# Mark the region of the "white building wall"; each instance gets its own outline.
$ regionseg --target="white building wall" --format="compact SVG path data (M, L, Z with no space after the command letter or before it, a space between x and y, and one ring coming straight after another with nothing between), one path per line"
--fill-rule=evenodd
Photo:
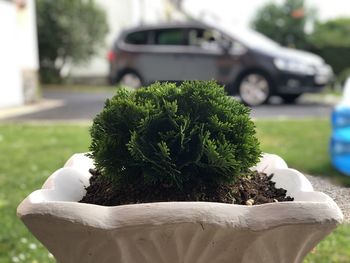
M1 24L0 29L0 37L1 35L0 47L0 108L4 107L15 106L22 104L24 100L23 94L21 72L21 66L18 58L19 44L17 40L17 36L16 9L14 4L0 0L0 20Z
M17 29L18 43L22 43L21 48L17 51L20 52L20 64L23 70L27 70L25 69L37 71L39 68L38 51L37 32L36 21L35 0L26 0L26 8L17 10L16 15Z
M106 0L95 0L97 4L103 8L106 12L107 20L109 28L109 32L105 39L105 46L101 47L99 53L91 59L89 63L85 63L82 65L71 65L66 72L73 78L102 78L106 79L108 72L109 65L107 59L107 53L114 41L120 31L125 28L137 25L161 22L167 20L166 16L167 0L120 0L116 1Z
M21 68L23 85L24 103L30 103L35 102L38 98L39 94L38 89L39 89L38 72L39 68L38 49L36 18L35 0L24 0L25 5L23 8L17 7L16 17L17 29L17 43L21 43L21 45L17 52L20 57L18 58Z
M35 10L35 0L27 0L24 7L20 8L11 1L0 0L0 38L1 36L0 45L0 108L20 105L26 102L32 102L36 100L38 95L38 82L37 75L39 66L38 55Z
M96 55L87 63L79 65L70 65L66 72L72 77L75 78L82 78L86 77L90 78L101 77L106 77L108 70L107 53L113 42L117 34L122 28L130 26L132 23L133 11L133 7L132 0L120 0L116 1L106 0L96 0L97 4L106 11L106 15L109 31L105 39L105 45L101 47L97 55Z

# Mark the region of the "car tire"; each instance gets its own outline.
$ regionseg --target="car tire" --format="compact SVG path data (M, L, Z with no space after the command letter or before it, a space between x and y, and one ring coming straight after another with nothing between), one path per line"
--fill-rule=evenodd
M136 73L134 72L126 72L121 75L118 80L118 85L124 86L133 89L137 89L144 85L143 84L141 77Z
M249 106L257 106L263 104L267 102L271 94L272 87L271 82L265 75L260 73L255 72L253 73L249 73L244 75L240 80L238 86L238 93L243 103Z
M296 102L296 100L303 94L284 94L279 96L283 99L284 102L288 104L292 104Z

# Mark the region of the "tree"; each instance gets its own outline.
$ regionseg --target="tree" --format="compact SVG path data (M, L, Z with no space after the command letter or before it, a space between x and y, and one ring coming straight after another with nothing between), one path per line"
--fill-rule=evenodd
M312 51L318 54L324 58L333 68L336 73L340 73L344 71L349 71L350 65L350 18L337 18L339 19L330 20L323 23L319 22L315 24L314 30L310 37L309 41L312 47Z
M80 63L85 62L98 51L99 47L104 44L104 38L108 30L106 19L104 11L97 6L93 0L61 0L57 1L47 0L37 0L37 20L39 48L40 74L42 82L56 82L61 80L61 70L66 63Z
M253 28L284 46L296 47L297 48L307 48L307 39L305 29L307 22L314 20L313 11L305 7L304 0L285 0L282 4L278 4L271 2L262 7L257 13L251 24Z

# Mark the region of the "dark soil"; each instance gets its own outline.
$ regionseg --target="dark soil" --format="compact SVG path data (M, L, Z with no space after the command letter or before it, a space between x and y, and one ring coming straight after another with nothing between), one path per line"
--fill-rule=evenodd
M139 187L123 185L123 187L116 188L95 170L90 169L91 176L90 181L90 186L86 188L87 192L80 202L100 205L111 206L129 204L172 201L198 201L217 202L246 205L253 205L276 202L292 201L295 199L286 195L286 190L275 187L275 183L271 181L273 174L268 176L264 173L252 172L245 177L241 177L233 185L221 185L209 188L201 187L194 189L190 185L188 188L181 191L166 186L158 187L143 186L140 182Z

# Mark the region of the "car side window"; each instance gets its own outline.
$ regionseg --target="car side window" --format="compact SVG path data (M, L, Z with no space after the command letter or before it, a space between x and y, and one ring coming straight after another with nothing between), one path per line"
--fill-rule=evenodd
M189 45L193 46L197 46L206 49L216 49L220 47L220 44L222 39L222 35L218 32L214 30L208 29L190 29L189 32Z
M182 29L163 29L161 30L157 30L156 29L154 38L155 40L155 44L158 45L187 45L186 35L186 31Z
M148 42L148 31L138 31L140 32L135 32L131 33L125 37L125 42L129 44L140 45L146 45Z
M241 43L230 38L220 32L213 29L200 29L190 29L188 39L189 37L189 45L199 47L206 50L216 50L228 49L232 52L238 54L242 54L246 49Z

